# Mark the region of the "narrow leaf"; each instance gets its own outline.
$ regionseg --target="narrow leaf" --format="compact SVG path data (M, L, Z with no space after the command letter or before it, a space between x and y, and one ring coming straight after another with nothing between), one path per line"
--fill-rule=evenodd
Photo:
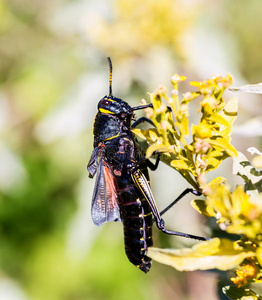
M231 145L227 139L218 137L219 138L208 139L208 142L213 146L217 146L225 150L229 155L233 157L237 157L237 150Z
M229 88L230 91L237 92L255 93L262 94L262 83L257 83L259 84L251 84L242 86L235 88Z
M262 300L262 297L257 294L253 291L247 288L239 288L235 286L226 286L222 288L223 293L232 300Z
M177 169L183 169L188 170L192 168L192 164L188 161L187 160L183 160L179 159L181 160L172 160L170 164L173 167Z
M236 97L232 97L227 103L223 111L222 110L222 114L227 121L231 124L232 124L235 119L236 119L238 111L238 99Z
M216 214L211 206L207 205L206 200L196 199L191 201L191 206L200 213L209 217L215 217L216 215Z
M170 148L164 145L159 144L155 143L155 144L150 145L147 150L146 153L146 158L150 158L156 151L160 153L163 152L169 152L170 150Z
M216 114L212 114L207 118L210 120L216 123L223 125L223 126L228 127L230 126L228 122L225 118L220 115Z
M255 256L255 253L251 251L246 252L242 249L237 249L235 242L224 239L215 238L209 241L201 242L197 244L191 248L177 249L161 249L150 247L147 255L153 259L161 263L169 265L180 271L206 270L211 269L228 270L233 268L239 265L245 258Z

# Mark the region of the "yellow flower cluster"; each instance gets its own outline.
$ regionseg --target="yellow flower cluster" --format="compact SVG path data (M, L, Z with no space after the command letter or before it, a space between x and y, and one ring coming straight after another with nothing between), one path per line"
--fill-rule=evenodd
M178 87L181 82L186 80L186 76L181 76L174 74L171 78L173 89L169 98L166 88L162 86L152 93L149 93L153 107L148 115L155 124L155 128L147 130L134 129L134 131L137 135L146 140L150 145L147 151L147 157L150 157L155 151L162 152L162 160L180 172L187 181L195 188L199 190L204 189L201 179L202 175L212 170L216 169L223 160L228 157L237 155L237 151L231 144L231 132L232 124L236 117L237 113L237 101L233 98L226 105L222 97L223 92L232 82L232 78L230 74L224 77L220 76L200 82L191 82L192 85L199 89L194 92L186 92L180 102ZM200 96L202 97L200 122L196 125L192 124L190 129L189 112L190 102ZM191 143L188 143L188 136L191 134L192 139Z
M262 277L261 267L262 263L262 197L259 193L258 185L262 178L261 172L256 172L251 166L247 167L246 161L231 144L231 133L232 125L237 115L237 102L234 97L226 103L222 97L225 90L232 82L232 78L229 74L225 77L219 76L200 82L190 82L197 90L193 92L186 92L180 100L178 89L179 83L187 79L183 76L175 74L172 78L173 89L169 98L166 87L161 87L154 92L149 94L154 109L147 109L147 114L154 123L155 127L147 130L134 129L136 134L147 141L149 145L146 154L148 158L156 151L161 154L161 159L175 169L196 189L202 192L206 200L193 200L191 204L200 213L216 219L221 230L230 234L239 235L239 240L235 241L217 238L198 244L190 249L169 250L153 248L149 249L149 256L161 262L171 265L179 270L199 270L217 268L221 270L236 268L236 276L231 279L238 287L253 282L260 282ZM231 155L239 166L236 173L242 176L246 182L246 186L239 186L231 193L228 186L224 185L225 181L224 177L218 177L207 184L205 174L217 168L221 162ZM201 96L199 123L190 125L189 118L189 108L191 101ZM247 184L252 185L252 193L247 194ZM231 292L229 287L226 293ZM241 164L244 159L245 165Z

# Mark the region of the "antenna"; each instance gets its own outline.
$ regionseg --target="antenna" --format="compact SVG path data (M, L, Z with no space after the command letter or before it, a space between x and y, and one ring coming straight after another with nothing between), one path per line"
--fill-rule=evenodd
M109 65L109 95L107 96L112 97L112 71L113 69L111 59L112 58L108 57L107 58Z

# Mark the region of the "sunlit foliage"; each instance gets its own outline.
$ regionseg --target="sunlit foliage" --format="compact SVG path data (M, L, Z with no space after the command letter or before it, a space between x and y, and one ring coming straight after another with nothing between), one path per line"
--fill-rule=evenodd
M231 144L231 131L232 125L237 113L237 101L233 97L226 105L222 97L223 91L232 83L232 79L230 75L224 77L217 77L201 82L191 82L191 85L198 87L198 91L185 93L179 102L178 83L186 79L184 76L174 75L171 80L173 85L173 89L171 93L171 97L168 97L166 88L161 87L149 95L154 107L154 111L148 108L148 116L150 116L156 127L148 130L135 129L134 132L142 138L146 139L149 144L146 155L149 157L156 151L162 154L162 160L181 173L182 176L195 188L205 190L203 176L208 172L217 168L222 161L228 157L237 155L237 151ZM201 115L199 124L189 126L189 103L198 97L201 97ZM187 142L187 137L190 133L191 142ZM172 111L167 107L169 105Z
M192 206L203 215L215 218L221 230L240 237L234 240L229 240L221 238L215 238L209 241L199 243L190 249L170 250L153 248L149 249L149 256L160 262L170 265L181 271L204 270L211 269L228 270L235 269L236 276L231 278L232 282L239 288L253 282L262 282L262 245L261 241L262 219L262 202L261 189L262 173L254 169L243 155L237 151L231 143L231 136L232 124L237 114L237 105L235 97L225 103L223 99L223 92L232 82L231 76L217 77L201 82L192 82L191 85L197 87L198 91L184 94L183 98L179 101L178 84L186 77L174 75L171 80L174 88L169 98L166 90L163 86L149 95L154 109L147 109L149 114L155 125L156 129L143 130L135 129L134 132L148 142L147 157L151 156L155 151L161 153L162 160L178 171L186 180L203 193L205 200L192 200ZM215 170L224 159L230 156L234 158L234 173L240 175L245 181L245 186L240 185L231 193L226 183L226 178L217 177L207 184L205 174L210 171ZM196 125L192 124L189 131L189 115L188 104L199 96L202 96L199 113L201 112L200 122ZM187 144L186 137L190 133L192 137L192 142ZM224 289L226 295L230 294L230 286ZM171 107L172 111L163 103L162 98ZM257 295L251 299L259 299ZM241 289L243 298L247 288L244 293Z

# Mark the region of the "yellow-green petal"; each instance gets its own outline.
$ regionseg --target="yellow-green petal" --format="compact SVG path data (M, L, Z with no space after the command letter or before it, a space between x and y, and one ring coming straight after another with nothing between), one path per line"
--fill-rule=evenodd
M229 240L215 238L209 241L201 242L197 244L191 248L177 249L161 249L150 247L148 251L147 255L153 259L161 263L169 265L180 271L206 270L210 269L229 270L238 266L245 258L255 256L255 253L251 251L244 251L244 249L237 249L236 243Z

